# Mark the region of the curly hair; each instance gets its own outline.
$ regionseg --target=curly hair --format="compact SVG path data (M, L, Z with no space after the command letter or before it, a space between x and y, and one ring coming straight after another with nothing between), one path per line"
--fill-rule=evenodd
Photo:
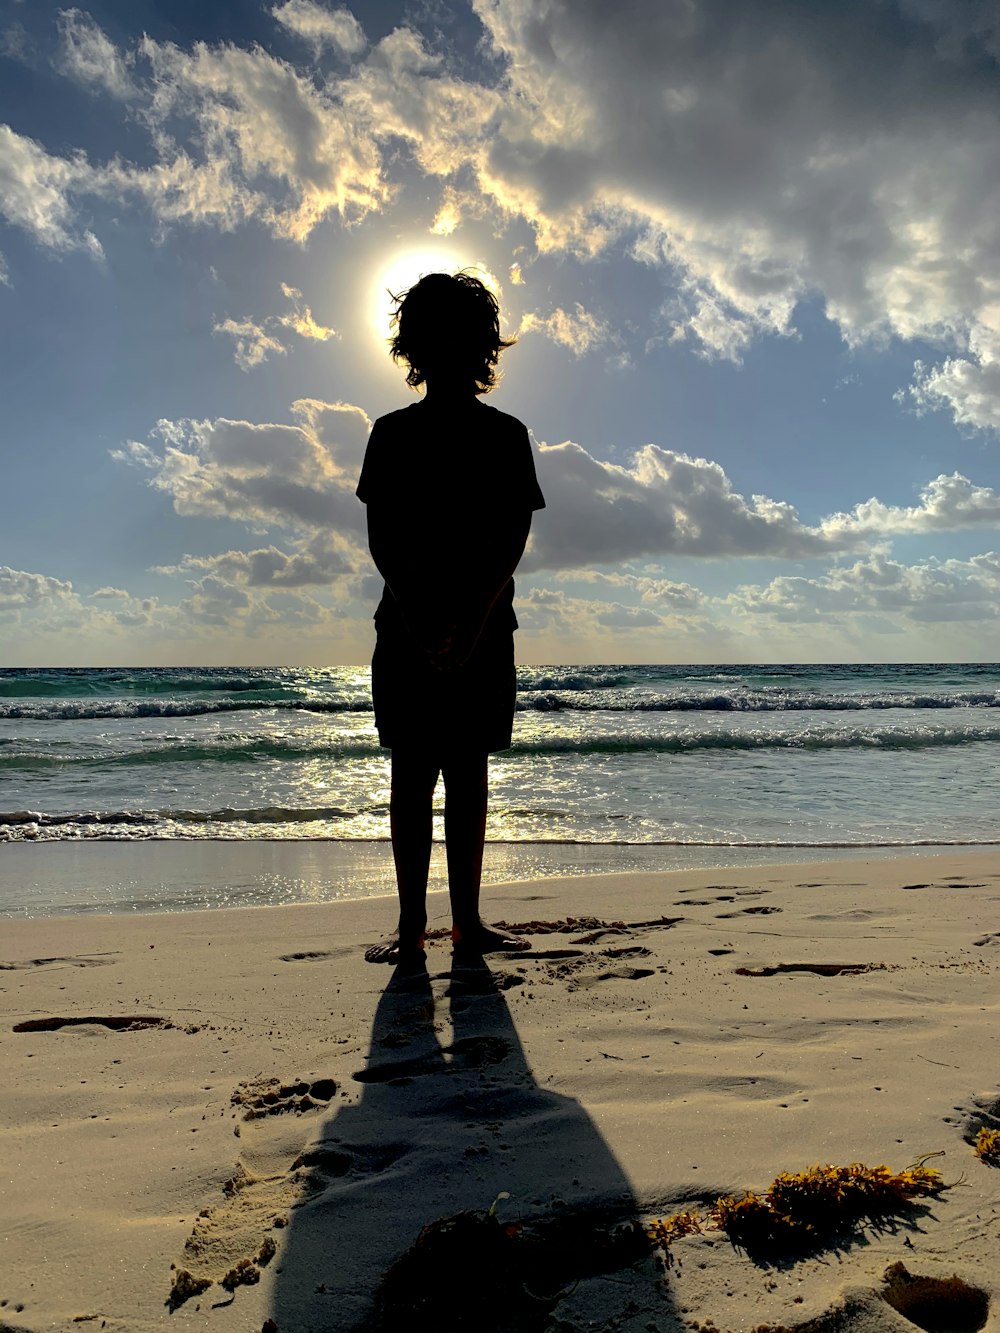
M390 295L396 308L392 320L393 335L389 342L390 354L395 362L403 361L409 367L405 382L416 390L440 369L446 371L449 378L463 378L474 384L477 395L489 392L497 383L499 354L516 340L501 337L499 326L499 307L497 299L481 280L469 272L460 271L454 274L432 273L424 276L405 292Z

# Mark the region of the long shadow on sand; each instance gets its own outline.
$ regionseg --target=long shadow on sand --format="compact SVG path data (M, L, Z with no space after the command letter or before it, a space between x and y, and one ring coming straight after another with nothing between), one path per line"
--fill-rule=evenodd
M367 1066L355 1075L363 1095L325 1124L301 1160L305 1195L292 1210L276 1273L272 1316L280 1333L346 1333L395 1325L414 1312L441 1333L475 1328L481 1333L527 1333L552 1328L673 1329L682 1326L659 1272L633 1230L640 1213L626 1176L588 1114L575 1099L540 1088L528 1064L504 997L485 965L437 975L397 972L376 1006ZM440 1219L458 1219L423 1232ZM489 1206L503 1193L494 1218ZM442 1033L450 1016L451 1039Z

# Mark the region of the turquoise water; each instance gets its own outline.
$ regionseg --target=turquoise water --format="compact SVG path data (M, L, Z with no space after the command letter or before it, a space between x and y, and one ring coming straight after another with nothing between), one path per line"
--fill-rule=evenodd
M854 666L559 667L522 669L513 749L493 758L488 839L497 843L664 845L684 847L826 848L1000 843L996 785L1000 769L1000 664ZM324 669L156 669L0 670L0 839L11 841L85 839L387 839L389 765L373 731L367 668Z

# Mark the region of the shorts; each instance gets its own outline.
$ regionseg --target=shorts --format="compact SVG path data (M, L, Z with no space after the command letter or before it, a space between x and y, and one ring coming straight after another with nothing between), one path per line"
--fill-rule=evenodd
M375 719L380 744L385 748L416 747L432 755L495 752L510 748L516 695L513 632L487 625L469 660L460 667L445 671L434 671L403 627L392 623L377 623L377 640L372 662L372 690Z

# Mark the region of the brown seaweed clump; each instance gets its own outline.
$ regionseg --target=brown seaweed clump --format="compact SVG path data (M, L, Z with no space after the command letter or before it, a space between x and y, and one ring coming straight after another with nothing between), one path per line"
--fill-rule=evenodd
M979 1131L973 1146L976 1154L981 1160L989 1165L1000 1166L1000 1130L983 1127Z
M715 1202L704 1219L688 1211L651 1223L646 1232L648 1239L663 1251L670 1263L669 1244L685 1235L694 1234L709 1226L726 1232L732 1242L748 1251L792 1253L813 1250L849 1234L860 1225L902 1215L916 1198L936 1194L946 1187L940 1172L924 1165L925 1158L896 1174L884 1165L870 1167L856 1162L846 1166L816 1165L801 1173L780 1173L763 1195L748 1191L740 1196L724 1196Z
M670 1246L673 1242L687 1235L700 1234L703 1230L703 1221L696 1212L687 1210L674 1213L663 1219L656 1219L647 1225L645 1234L650 1243L661 1250L668 1269L673 1263Z

